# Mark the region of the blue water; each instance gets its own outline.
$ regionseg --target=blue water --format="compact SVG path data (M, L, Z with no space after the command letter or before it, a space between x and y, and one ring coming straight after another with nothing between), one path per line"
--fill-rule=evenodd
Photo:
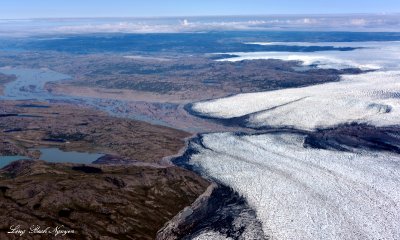
M61 149L55 148L39 148L36 150L38 150L42 153L40 157L40 159L45 161L59 163L74 163L89 164L101 157L105 154L95 153L80 152L72 151L68 152L60 150Z
M95 153L80 152L72 151L63 151L57 148L38 148L32 150L39 150L41 153L40 159L48 162L61 163L71 163L86 164L90 164L94 161L103 156L105 154ZM26 160L30 157L20 156L0 156L0 168L4 167L12 162L19 160Z
M17 76L17 79L11 82L6 84L2 95L0 95L0 100L36 100L45 102L52 101L56 101L88 106L104 111L114 116L130 118L137 120L146 121L160 125L165 125L165 123L160 121L151 119L144 115L133 114L126 110L126 101L121 100L84 97L77 97L65 95L57 95L50 92L45 89L45 84L49 82L66 81L72 78L68 75L49 70L15 68L11 69L0 68L0 73L9 74L13 74ZM44 107L42 106L31 105L19 105L17 106L30 107ZM20 117L34 117L21 114Z
M7 165L11 163L12 162L19 160L25 159L29 159L28 157L20 156L0 156L0 168L2 168Z
M68 75L49 70L20 69L0 69L0 72L5 74L12 75L16 75L17 79L5 85L3 96L0 97L0 99L15 100L27 100L31 99L40 100L45 100L55 98L55 96L49 92L44 89L45 83L52 81L58 81L70 79ZM62 98L59 95L58 98Z
M372 41L400 41L400 33L369 32L313 32L273 31L214 31L216 32L198 33L172 33L130 34L91 34L69 35L54 35L44 41L40 37L20 38L6 39L8 38L0 38L0 50L9 50L54 51L64 52L77 54L96 53L127 53L132 52L146 54L173 53L191 53L240 52L273 51L298 52L307 52L337 50L350 51L355 48L336 48L332 46L313 46L309 47L299 46L263 46L243 44L247 42L259 41L264 42L339 42Z

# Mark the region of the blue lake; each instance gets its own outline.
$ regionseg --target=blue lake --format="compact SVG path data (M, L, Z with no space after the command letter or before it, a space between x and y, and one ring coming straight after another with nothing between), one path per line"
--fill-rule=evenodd
M97 153L90 153L84 152L68 151L70 152L63 151L57 148L38 148L33 150L39 150L41 153L40 159L48 162L63 163L70 163L89 164L101 157L105 154ZM5 166L14 161L25 159L29 159L28 157L20 156L0 156L0 168Z
M23 159L28 159L27 157L21 156L0 156L0 168L2 168L12 162Z

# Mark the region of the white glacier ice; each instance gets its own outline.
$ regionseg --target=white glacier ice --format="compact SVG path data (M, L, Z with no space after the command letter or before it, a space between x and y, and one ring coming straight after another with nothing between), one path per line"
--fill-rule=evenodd
M191 240L234 240L231 238L227 237L220 233L213 231L209 231L201 233L199 235L192 238Z
M246 44L254 45L269 46L296 46L313 47L330 46L328 47L344 48L348 47L353 48L378 48L382 47L383 44L388 45L396 45L400 44L400 41L366 41L364 42L247 42Z
M318 65L319 68L333 68L337 69L354 68L359 68L363 70L375 70L384 68L388 70L396 70L400 69L400 55L398 54L400 50L400 42L396 41L389 42L359 42L325 43L326 42L317 43L257 43L261 45L272 45L305 46L314 46L353 47L360 47L352 51L328 51L306 52L233 52L228 54L237 55L237 57L228 58L217 60L220 61L236 61L260 59L278 59L288 61L299 61L303 63L303 65Z
M255 93L242 94L220 99L197 103L193 105L193 110L202 114L218 118L227 118L248 116L248 126L257 127L267 126L278 127L291 127L308 130L351 122L367 123L379 126L391 125L400 123L400 53L400 42L353 42L349 43L335 43L339 46L363 47L352 51L334 51L295 53L279 52L232 53L240 56L221 60L223 61L236 61L248 59L276 59L301 61L305 65L317 64L321 68L335 68L340 69L350 67L356 67L364 69L375 69L377 72L370 72L358 75L343 75L340 82L328 83L307 87ZM316 46L318 43L285 43L289 44L308 45ZM335 46L334 42L325 44ZM323 42L318 44L325 46Z
M289 133L256 135L252 136L236 136L230 133L216 133L204 135L203 140L204 148L198 145L199 152L191 157L190 163L201 167L206 175L213 177L225 184L230 186L243 195L255 209L258 217L262 221L264 233L274 239L400 239L400 156L396 154L364 151L359 153L351 153L304 148L302 144L304 140L303 136Z
M192 143L198 151L190 158L190 163L199 167L205 174L231 187L244 196L255 210L266 234L274 239L400 239L400 155L395 153L363 150L352 152L307 148L303 146L305 135L291 133L267 133L256 135L236 135L232 133L203 134L202 141L203 145ZM400 125L400 42L362 42L360 43L339 43L326 45L322 43L286 43L307 46L355 46L364 48L346 52L330 51L307 53L278 52L234 53L240 57L229 58L222 61L235 61L257 59L276 59L301 61L305 65L315 64L322 68L334 68L341 69L351 67L378 70L357 75L342 75L341 81L305 87L236 95L224 98L200 102L193 104L192 110L203 115L223 119L242 117L248 127L289 127L306 130L331 127L350 122L364 123L376 126Z
M265 92L241 94L229 97L194 104L192 109L197 112L217 118L230 118L248 115L248 126L255 127L269 126L276 127L290 127L311 130L317 128L327 127L349 122L367 123L378 126L383 126L400 124L400 71L379 71L355 75L344 75L340 82L327 83L308 87L287 89Z

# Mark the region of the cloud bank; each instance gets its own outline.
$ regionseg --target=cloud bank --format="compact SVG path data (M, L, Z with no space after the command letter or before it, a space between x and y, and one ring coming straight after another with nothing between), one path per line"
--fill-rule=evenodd
M379 15L358 15L336 16L331 15L323 16L261 16L245 17L241 16L233 17L198 17L176 18L111 18L77 19L38 19L16 20L0 20L0 35L7 35L69 34L100 33L168 33L231 30L320 30L369 31L398 31L400 28L400 15L392 14L393 15L381 14Z

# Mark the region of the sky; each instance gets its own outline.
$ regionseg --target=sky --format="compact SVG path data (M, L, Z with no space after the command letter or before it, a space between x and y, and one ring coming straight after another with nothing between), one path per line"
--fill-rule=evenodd
M360 13L400 13L400 0L143 0L139 1L135 0L0 0L0 19L52 18L87 17L150 17L173 16L197 16L220 15L260 15L283 14L337 14Z

